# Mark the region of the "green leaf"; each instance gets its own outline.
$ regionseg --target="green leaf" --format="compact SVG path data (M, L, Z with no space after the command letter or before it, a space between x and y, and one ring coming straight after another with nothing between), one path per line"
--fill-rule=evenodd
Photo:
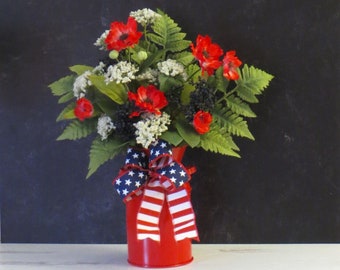
M194 57L192 53L191 52L183 51L185 52L178 53L173 56L173 59L177 61L182 64L182 65L187 66L194 60Z
M86 137L96 130L97 123L97 119L87 119L82 122L78 121L80 120L75 120L70 123L65 129L61 135L57 138L58 142L60 140L75 140Z
M189 104L190 100L190 93L195 90L195 86L190 84L185 84L182 90L181 95L181 103L185 105Z
M240 157L240 156L236 151L240 150L239 149L233 141L231 136L228 134L223 134L223 135L217 131L213 129L209 131L209 132L204 134L201 138L200 145L204 150L222 154L236 157Z
M241 98L248 102L253 103L257 103L258 101L256 95L262 94L263 90L268 86L270 81L274 78L272 75L252 66L249 67L245 64L239 72L240 78L236 82L237 85L235 89L240 98Z
M234 113L248 117L256 117L256 114L253 112L248 104L244 102L239 98L234 95L231 95L226 98L227 105L230 109Z
M71 103L67 105L61 112L57 118L56 121L59 121L69 119L74 119L75 117L74 113L75 103Z
M96 95L94 102L97 108L97 111L104 113L109 115L112 114L117 105L117 104L112 101L112 100L107 98L106 96L102 95L101 99L99 95Z
M149 67L152 65L153 65L162 59L163 55L165 52L165 50L159 50L155 52L148 56L148 58L141 64L140 69L138 73L139 74L143 72Z
M59 104L68 102L69 101L74 98L75 98L73 91L72 92L68 92L59 98L58 102Z
M168 130L162 134L161 137L163 139L167 141L171 144L175 146L178 146L183 140L183 139L179 134L177 131L172 131Z
M56 81L49 85L49 89L50 88L53 95L57 96L61 96L70 92L73 92L73 85L75 78L75 76L73 75L68 75L70 76L66 76Z
M166 92L172 89L172 88L176 88L182 86L182 82L172 77L167 76L163 74L161 74L158 76L159 84L159 89L163 91L164 92Z
M223 67L221 67L217 69L215 73L216 83L215 88L223 92L225 92L228 86L229 82L223 75Z
M96 88L102 93L107 96L111 99L118 104L124 104L127 99L127 93L125 89L123 84L118 84L114 82L110 82L109 84L106 84L104 77L105 76L95 75L91 75L90 74L89 79Z
M70 70L74 72L78 75L82 75L84 72L88 71L92 71L93 69L93 67L85 65L76 65L69 67Z
M109 160L114 158L114 157L125 149L128 144L128 142L123 142L119 140L115 139L111 139L103 141L99 138L96 138L93 142L91 146L90 153L89 157L90 157L89 167L88 168L88 173L86 177L87 178L88 178L103 164Z
M188 80L192 80L193 82L197 82L201 74L201 68L196 64L192 64L190 65L186 68L186 72L188 76Z
M175 123L175 126L179 134L191 148L196 147L200 142L200 135L196 132L192 126L183 120L180 120Z
M167 15L159 11L157 12L162 16L156 20L152 26L154 33L149 33L147 36L148 39L160 46L164 49L168 51L175 52L179 52L189 47L191 42L188 40L184 40L186 34L181 32L181 28Z
M228 132L234 135L245 137L254 140L253 136L250 132L248 128L247 122L244 119L227 108L223 108L220 106L213 111L213 116L214 122L218 124L221 128L225 128Z

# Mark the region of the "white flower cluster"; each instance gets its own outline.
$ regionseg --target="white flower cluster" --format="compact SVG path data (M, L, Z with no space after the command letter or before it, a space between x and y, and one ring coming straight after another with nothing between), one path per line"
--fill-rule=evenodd
M155 142L160 135L165 131L168 129L168 125L171 123L170 116L166 113L164 112L160 115L148 114L144 115L144 118L136 123L134 125L137 129L135 133L136 135L136 139L137 143L141 144L144 148L148 148L151 143Z
M115 127L113 123L111 118L105 114L98 119L97 128L97 133L101 136L101 140L106 140L111 131L115 129Z
M168 59L168 60L158 63L157 66L160 72L168 76L174 77L178 75L181 75L185 81L187 77L187 75L184 69L184 66L180 63L175 60L171 59Z
M150 68L149 67L146 71L136 77L137 80L140 81L148 81L150 83L155 83L157 80L158 75L158 71Z
M100 50L106 50L107 48L105 42L105 40L109 32L109 30L106 30L98 39L97 37L96 43L95 41L94 45L99 47Z
M93 74L103 74L105 65L103 62L101 62L91 71L86 71L82 74L77 77L74 82L73 87L73 91L74 95L77 99L81 98L85 96L87 91L87 87L91 86L92 84L90 80L89 81L89 76Z
M93 73L90 71L85 71L85 72L76 78L73 85L73 90L74 96L78 99L84 97L87 91L87 87L91 85L91 83L89 79L87 78Z
M112 65L108 67L107 72L104 76L105 76L105 81L108 85L109 82L115 81L117 83L126 83L130 82L136 78L134 73L138 72L138 67L126 61L122 61L115 64L117 65L112 66Z
M162 17L161 16L152 10L147 8L143 8L145 9L140 9L136 11L132 11L130 12L130 16L134 18L138 23L144 26L151 23L155 23L154 22L158 17Z
M100 62L92 71L92 73L97 74L104 74L105 70L104 72L104 69L106 65L102 62Z

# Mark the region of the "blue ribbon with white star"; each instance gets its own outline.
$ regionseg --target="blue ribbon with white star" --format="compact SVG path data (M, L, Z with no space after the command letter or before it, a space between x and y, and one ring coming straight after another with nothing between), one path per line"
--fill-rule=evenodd
M143 188L147 185L152 186L157 185L163 187L165 190L170 191L174 190L190 180L191 176L188 170L179 162L175 161L172 157L172 152L171 145L167 142L159 139L156 143L152 144L148 151L144 149L129 148L126 155L125 164L121 170L118 177L114 179L113 184L119 195L124 201L128 201L133 198L134 195L138 196L143 193Z

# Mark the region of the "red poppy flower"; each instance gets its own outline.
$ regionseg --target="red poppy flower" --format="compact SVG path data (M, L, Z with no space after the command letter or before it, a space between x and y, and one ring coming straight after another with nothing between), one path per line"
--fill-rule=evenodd
M93 105L92 104L88 99L84 98L81 98L76 101L76 106L74 109L74 113L77 118L81 121L82 121L87 118L89 118L93 115L94 109Z
M141 111L137 111L132 113L130 116L131 117L140 115L140 113L145 112L147 112L159 115L161 114L160 109L164 108L168 103L165 96L163 92L158 89L154 86L152 85L146 86L148 87L141 86L137 89L137 93L134 93L130 91L128 93L128 97L130 101L135 101L135 105L141 109Z
M222 62L218 59L223 55L223 51L220 47L220 46L211 42L211 38L207 35L204 37L200 35L198 35L196 41L196 46L195 48L193 43L190 44L194 57L198 60L202 70L202 75L206 70L208 74L208 75L212 75L214 71L222 65Z
M193 124L193 125L195 129L199 134L203 134L208 132L210 129L210 125L212 121L212 115L208 112L203 111L199 111L194 115Z
M131 47L138 42L142 35L142 33L137 31L137 26L138 26L136 21L133 17L129 17L126 26L124 23L120 22L115 22L111 23L110 30L105 40L105 42L107 45L108 50L115 50L120 51L126 48Z
M239 78L239 74L237 73L237 69L242 63L237 57L235 51L228 51L225 56L223 60L223 76L229 80L236 80Z

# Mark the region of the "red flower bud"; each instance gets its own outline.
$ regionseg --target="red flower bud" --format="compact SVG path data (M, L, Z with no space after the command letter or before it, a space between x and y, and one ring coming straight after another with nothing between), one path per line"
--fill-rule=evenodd
M199 134L203 134L208 132L210 129L210 125L212 121L212 115L208 112L203 111L199 111L194 115L193 124L193 125L195 129Z
M93 115L94 109L92 104L88 99L84 98L81 98L76 101L76 106L74 109L74 113L77 118L81 121L82 121L87 118L89 118Z

